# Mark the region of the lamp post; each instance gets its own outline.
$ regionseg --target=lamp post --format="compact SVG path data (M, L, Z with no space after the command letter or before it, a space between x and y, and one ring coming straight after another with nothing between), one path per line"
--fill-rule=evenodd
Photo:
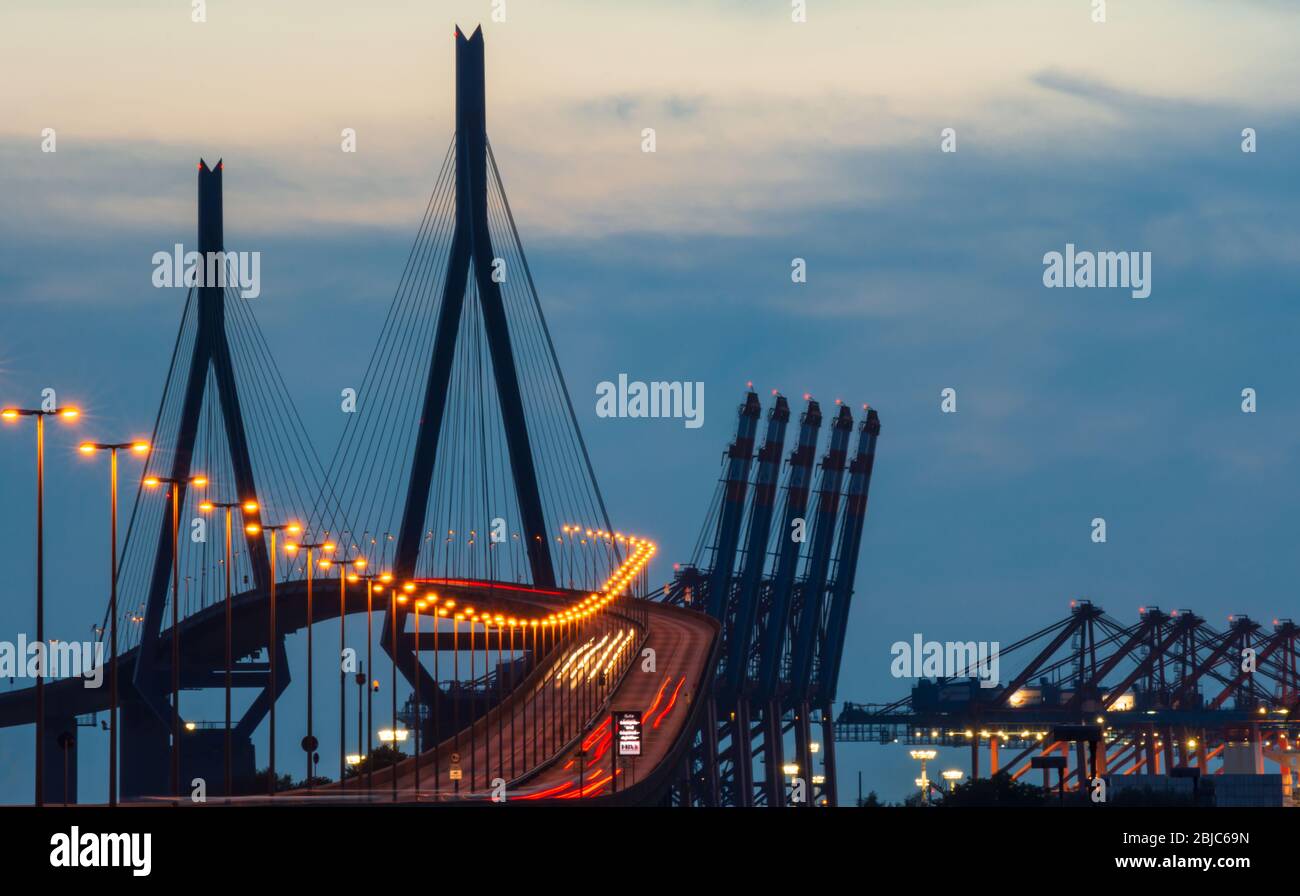
M459 709L461 689L459 675L459 624L465 617L463 611L453 614L453 675L455 694L452 702L453 720L453 752L459 757ZM459 796L460 779L456 778L453 782L454 795Z
M300 542L286 544L286 552L294 555L299 550L306 550L307 606L306 611L307 649L307 673L306 677L307 705L307 733L302 742L303 747L307 755L307 788L310 793L314 788L314 765L316 745L313 730L313 648L312 627L313 605L313 564L314 552L331 553L336 548L332 542ZM322 560L322 567L328 568L328 560Z
M505 762L503 757L504 735L504 722L501 708L505 697L503 685L502 669L503 659L503 624L504 620L501 616L497 616L492 620L496 623L497 643L497 661L496 673L497 695L497 721L498 735L497 739L498 751L497 758L498 776L504 777ZM490 649L487 657L490 661Z
M440 744L439 719L442 694L440 682L439 659L441 643L441 619L449 616L455 604L454 600L448 599L443 607L437 609L434 621L435 648L433 654L435 693L431 708L433 736L433 757L434 801L440 801L438 750Z
M350 563L356 570L365 569L366 561L363 556L357 556L351 560L338 562L339 573L340 623L339 695L340 721L339 786L341 792L345 790L346 742L346 673L343 669L342 658L346 650L346 586L348 578L347 567ZM322 566L328 566L332 561L322 559Z
M425 600L416 600L413 605L415 612L415 650L414 703L415 718L414 733L414 781L415 801L418 802L420 797L420 775L421 731L422 727L420 693L421 668L420 659L420 613L427 605Z
M0 413L0 417L7 421L14 421L23 416L35 417L36 427L36 614L36 640L41 645L42 659L36 682L35 781L35 806L44 806L44 740L45 724L44 681L46 666L44 638L43 493L44 467L44 417L49 416L58 416L66 421L76 420L80 412L74 407L47 409L35 409L5 408Z
M790 786L791 790L789 803L795 803L795 785L799 777L800 771L800 766L796 763L785 763L782 767L782 771L785 776L791 780ZM784 800L782 804L786 804Z
M248 499L243 501L229 502L214 502L206 501L200 504L200 511L209 512L219 508L225 510L225 642L224 646L225 658L224 680L225 700L224 765L224 792L228 803L233 792L232 769L232 737L231 733L232 707L232 545L233 510L238 507L243 514L257 513L258 505L255 500Z
M401 590L406 593L399 595L397 589L391 589L390 613L391 629L390 655L392 660L391 671L391 691L392 730L394 734L394 743L397 743L397 672L396 657L398 652L397 635L397 605L407 603L407 595L415 590L416 586L414 582L408 582L403 585ZM392 796L393 802L397 802L398 797L397 784L397 763L394 755L392 778Z
M942 771L941 775L944 780L949 782L949 792L955 791L956 785L965 776L962 771L955 769Z
M110 671L109 782L109 807L117 806L117 717L118 713L117 606L118 539L117 534L117 454L119 450L128 450L136 454L148 453L150 445L146 442L138 441L127 443L84 443L78 447L83 454L92 455L96 452L106 450L110 457Z
M921 762L921 773L920 778L916 779L917 786L921 788L923 805L929 805L929 780L926 772L927 762L936 758L938 751L931 749L909 750L910 757Z
M270 553L269 620L268 643L269 674L270 690L268 760L268 791L271 798L275 796L277 785L275 764L276 736L277 670L276 653L277 629L276 610L277 569L277 536L280 531L285 531L288 535L296 537L301 533L301 526L296 523L289 523L269 525L254 522L246 525L246 531L253 536L265 531L270 534Z
M529 672L530 674L540 665L540 658L538 652L538 635L540 624L538 619L534 618L529 622L532 634L532 650L530 658ZM534 699L533 719L531 730L531 742L533 750L533 760L536 764L537 754L537 721L539 713L543 707L537 705ZM528 745L530 741L529 734L526 729L523 763L525 769L530 768L528 761ZM541 683L542 689L538 696L545 697L545 681L543 676ZM525 728L528 729L527 716L525 714ZM527 703L525 703L525 713L527 713Z
M510 673L510 689L513 694L515 687L515 665L514 646L515 630L518 623L516 619L512 617L507 620L509 627L509 649L511 658ZM516 748L515 735L515 714L512 710L510 718L510 764L511 780L515 778L515 752ZM526 701L520 704L524 706L526 712Z
M476 782L477 762L475 747L475 732L477 703L475 681L475 631L478 619L472 608L466 607L469 626L469 645L470 679L471 685L469 719L470 743L469 747L471 771L470 780L470 789L471 795Z
M349 577L351 581L365 580L367 588L366 607L367 617L367 640L366 668L372 675L374 671L372 650L373 644L372 619L374 594L383 590L384 586L393 580L390 573L372 574L354 573ZM373 743L373 694L378 685L377 677L366 690L366 723L367 787L373 797L373 772L374 766ZM381 584L375 585L376 579Z
M200 473L186 478L175 478L151 476L143 481L145 486L152 488L167 484L171 495L172 525L172 557L173 575L171 607L172 611L171 642L171 676L173 717L172 722L171 783L173 797L179 801L180 793L179 756L181 727L179 705L180 680L179 627L179 517L180 489L187 485L203 488L209 484L207 478Z

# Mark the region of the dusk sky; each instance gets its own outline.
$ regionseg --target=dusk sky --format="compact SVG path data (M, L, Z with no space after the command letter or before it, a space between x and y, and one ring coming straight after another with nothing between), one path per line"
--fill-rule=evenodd
M1284 0L1110 0L1106 23L1092 22L1090 0L810 1L805 24L780 0L649 4L508 0L506 22L491 22L491 2L211 1L201 25L182 1L7 0L0 15L0 303L0 404L36 404L46 386L86 411L74 432L49 424L47 472L47 635L85 639L106 605L106 469L75 454L77 441L149 434L184 303L184 291L152 288L152 253L194 243L195 163L223 159L226 248L261 251L262 296L250 301L318 452L328 456L342 432L339 390L359 384L453 131L454 26L485 29L489 136L604 496L617 525L660 542L652 582L690 557L748 381L766 399L772 389L878 408L883 425L838 699L885 703L904 696L912 682L890 677L890 643L913 638L1011 642L1066 615L1070 599L1089 598L1127 625L1144 604L1193 609L1220 629L1231 612L1266 621L1297 614L1294 497L1300 490L1300 393L1296 379L1300 98L1300 6ZM0 640L32 631L33 432L25 423L0 431L0 538L10 549L0 601ZM1134 300L1127 289L1045 289L1043 256L1070 243L1082 250L1151 252L1151 296ZM596 384L618 378L704 382L706 423L596 417ZM913 765L902 746L840 745L841 795L853 796L861 769L866 787L896 801L912 789ZM30 728L0 730L0 802L30 800ZM86 730L81 765L83 799L103 799L103 735ZM790 282L793 258L807 259L807 283ZM356 129L357 153L340 152L342 129ZM943 389L957 390L957 413L940 412ZM1092 543L1093 518L1106 518L1108 542ZM657 152L641 152L642 129L656 129ZM955 129L957 152L941 152L943 129ZM1241 412L1245 388L1257 392L1258 412ZM57 152L41 152L45 128L56 130ZM1245 128L1257 133L1257 152L1241 151Z

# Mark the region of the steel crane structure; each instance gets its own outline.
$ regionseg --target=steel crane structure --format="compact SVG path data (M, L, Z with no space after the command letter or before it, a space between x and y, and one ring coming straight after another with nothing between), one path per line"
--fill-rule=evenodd
M719 665L708 698L710 723L699 734L693 760L674 796L679 802L737 806L836 805L833 709L866 519L868 496L880 426L877 411L865 405L850 454L855 419L848 407L837 402L825 452L818 466L816 456L823 415L819 402L807 396L792 453L782 462L790 414L787 398L774 392L761 443L755 452L762 406L752 389L739 407L736 435L725 456L723 473L692 562L681 566L658 597L670 603L695 607L722 623ZM814 773L814 754L823 744L822 773ZM788 762L786 736L793 733L793 762ZM783 495L780 523L776 523L778 495ZM821 728L821 745L814 739L817 726Z
M1267 627L1245 615L1233 614L1222 631L1191 611L1142 607L1134 624L1118 622L1089 600L1074 600L1069 615L999 650L999 666L1024 657L1024 663L995 687L981 687L971 668L955 679L921 679L906 697L889 704L844 703L834 726L838 740L968 747L971 775L1007 773L1017 780L1027 773L1035 756L1059 754L1066 759L1065 789L1107 774L1179 775L1263 774L1269 761L1281 771L1283 796L1291 795L1300 758L1296 749L1300 726L1300 626L1288 618L1277 618Z

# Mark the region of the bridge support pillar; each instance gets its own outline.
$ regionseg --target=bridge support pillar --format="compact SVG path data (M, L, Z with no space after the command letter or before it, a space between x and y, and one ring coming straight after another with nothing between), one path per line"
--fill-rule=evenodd
M708 790L708 805L716 807L721 805L721 800L718 767L717 723L716 725L717 711L715 698L710 697L707 709L703 741L705 773Z
M796 704L795 713L795 738L796 760L798 767L798 776L804 780L805 785L804 789L805 797L804 802L798 805L806 807L812 805L812 768L810 744L811 736L810 710L809 703L805 700Z
M823 733L823 758L825 784L822 790L829 807L838 807L837 773L834 732L834 721L832 707L828 705L822 709L821 718Z
M999 758L999 743L996 737L990 737L990 764L989 773L991 777L996 776L999 772L1000 761Z
M73 804L77 803L77 752L76 737L78 733L75 716L59 716L51 714L46 718L42 748L45 763L44 800L47 805Z
M1252 769L1254 774L1259 775L1264 774L1264 761L1260 726L1256 723L1252 723L1250 727L1250 741Z
M120 733L120 789L122 799L134 799L146 796L166 795L170 793L170 737L169 726L161 720L144 701L137 699L122 699L119 711Z
M734 791L733 798L735 806L747 808L753 804L753 791L752 778L753 772L750 710L748 700L744 697L737 699L734 718L731 729L734 774L733 787Z
M786 805L783 774L784 755L781 719L782 713L779 701L774 699L769 701L763 713L764 719L764 745L765 787L767 795L767 803L769 807L782 807Z
M203 779L208 797L229 795L225 793L225 728L205 728L183 734L181 777L182 790L187 791L195 778ZM232 731L231 742L231 775L233 788L238 792L241 782L254 780L256 773L253 746L249 738L240 736Z
M972 780L977 780L980 776L980 758L979 754L980 746L978 732L975 732L971 739L971 769L970 776Z

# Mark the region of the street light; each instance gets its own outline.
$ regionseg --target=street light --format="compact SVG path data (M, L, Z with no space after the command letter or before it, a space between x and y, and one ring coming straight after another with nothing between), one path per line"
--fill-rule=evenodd
M232 513L238 507L243 515L257 513L258 505L254 499L233 502L214 502L206 501L200 504L200 510L207 512L220 508L225 511L225 710L224 757L225 796L228 802L232 794L232 742L231 738L232 658L232 593L231 580L233 560L232 555Z
M466 615L462 612L455 612L453 616L453 677L455 693L452 703L453 725L453 753L455 757L459 757L459 738L460 734L459 717L459 709L461 693L459 674L459 627ZM453 795L459 797L460 778L456 777L453 781Z
M917 786L921 788L922 796L922 803L928 805L929 801L929 780L926 773L926 765L929 760L935 759L937 755L937 751L932 749L923 749L917 750L915 749L910 751L910 756L915 760L919 760L921 764L921 774L920 778L916 779Z
M44 806L44 733L45 729L44 682L46 667L44 639L43 502L44 457L44 417L57 416L66 421L76 420L80 413L74 406L49 410L9 408L0 410L0 417L9 423L25 416L35 417L37 457L36 470L37 492L36 533L36 639L42 646L42 659L36 682L35 781L35 806Z
M374 670L372 652L373 640L372 627L373 595L383 589L392 579L392 575L388 573L352 573L349 578L353 581L364 580L367 586L367 649L366 670L372 674ZM373 779L374 761L372 736L373 726L373 694L378 686L378 679L373 679L371 685L367 690L366 706L367 752L369 759L367 765L367 786L373 798Z
M426 600L416 600L413 605L415 612L415 679L414 683L415 711L414 770L414 779L415 801L419 802L420 788L420 741L422 725L420 695L420 686L422 667L420 661L420 611L426 607Z
M289 523L269 525L253 522L246 525L246 532L252 536L268 531L271 537L270 550L269 632L268 647L270 691L270 707L268 757L268 780L269 796L273 798L276 792L276 775L275 771L277 680L276 646L277 636L276 605L277 573L277 557L276 553L278 532L284 531L289 535L296 537L301 533L301 526L296 523Z
M109 806L117 806L117 717L118 713L117 602L118 541L117 532L117 451L128 450L136 454L146 454L149 450L149 443L141 441L125 443L83 443L78 447L82 454L91 455L98 451L107 450L110 455L110 694L109 759Z
M306 617L307 639L307 733L301 743L307 755L307 788L309 792L313 790L314 766L316 743L313 732L313 683L312 666L313 648L312 627L313 605L313 557L316 550L326 553L332 553L336 546L331 542L299 542L286 544L285 551L293 556L300 549L306 551L307 610ZM321 565L325 568L329 567L326 559Z
M390 603L391 637L390 644L391 674L391 707L392 719L390 731L395 740L405 740L405 735L397 728L397 670L396 657L398 652L397 641L397 603L405 603L408 597L399 594L397 588L390 588ZM396 803L398 799L396 747L395 746L391 766L392 801ZM401 589L408 592L414 590L414 583L406 582ZM383 731L380 736L383 742Z
M345 790L346 724L345 697L346 689L346 674L343 670L342 657L346 651L346 583L348 578L347 567L349 563L357 570L364 569L366 565L365 557L358 556L349 561L339 560L340 608L340 731L339 785L341 791ZM324 558L321 563L322 567L327 567L333 562Z
M949 782L949 792L954 791L958 782L964 777L964 773L956 769L942 771L941 775L943 779Z
M434 619L435 648L433 652L434 681L435 693L431 708L433 742L434 746L433 751L434 801L440 801L440 784L438 754L440 743L439 719L442 696L439 665L441 630L441 618L448 618L455 603L453 599L447 599L444 606L437 609Z
M173 714L172 735L171 780L173 797L179 800L180 790L179 757L181 729L179 703L180 684L179 623L179 517L180 491L185 485L193 485L201 489L208 485L208 479L200 473L187 477L163 477L153 476L143 479L145 487L155 488L167 483L172 499L172 563L173 569L171 647L171 677Z

